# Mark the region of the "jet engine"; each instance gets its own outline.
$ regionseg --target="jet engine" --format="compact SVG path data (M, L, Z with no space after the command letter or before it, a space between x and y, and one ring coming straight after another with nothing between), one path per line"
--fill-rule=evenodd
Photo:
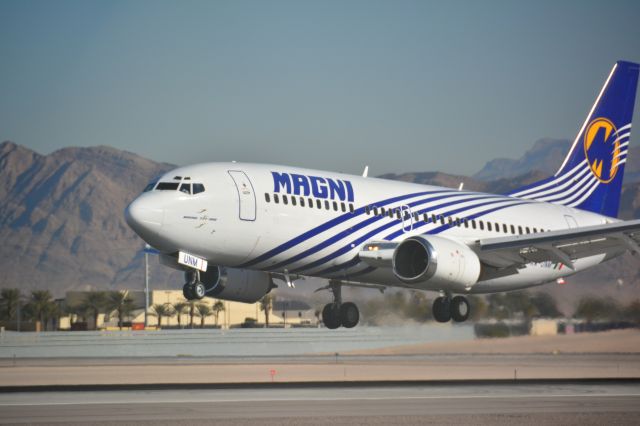
M206 296L212 297L225 300L236 301L246 303L255 303L268 293L275 287L269 274L262 272L243 269L227 268L210 265L205 272L200 272L200 281L206 286Z
M480 261L477 255L466 245L450 239L437 236L416 236L408 238L400 243L393 252L392 263L393 272L398 279L417 288L430 289L448 289L459 292L466 291L478 281L481 269Z

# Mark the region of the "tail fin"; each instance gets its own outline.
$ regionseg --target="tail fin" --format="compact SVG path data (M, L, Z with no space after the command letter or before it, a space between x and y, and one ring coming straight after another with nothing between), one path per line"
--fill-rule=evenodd
M640 64L620 61L615 64L559 170L551 177L519 189L509 194L515 197L545 201L569 206L613 217L617 217L624 170L628 148Z

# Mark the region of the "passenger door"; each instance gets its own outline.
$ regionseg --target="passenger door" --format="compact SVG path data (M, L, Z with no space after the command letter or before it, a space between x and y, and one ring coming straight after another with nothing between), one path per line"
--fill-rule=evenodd
M235 170L229 170L228 172L233 180L238 192L239 208L239 216L240 220L249 221L255 221L257 208L256 203L256 198L253 186L249 178L243 171Z

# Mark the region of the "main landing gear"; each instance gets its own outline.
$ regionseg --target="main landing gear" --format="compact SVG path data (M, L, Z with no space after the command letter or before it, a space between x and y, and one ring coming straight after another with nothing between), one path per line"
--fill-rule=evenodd
M341 283L338 281L330 281L328 288L332 291L334 298L334 302L326 305L322 312L322 318L323 322L328 329L336 329L342 326L346 328L353 328L359 323L359 311L356 305L351 302L342 303L341 292Z
M432 311L435 320L444 323L452 320L455 322L462 322L468 319L470 312L470 304L464 296L456 296L452 298L448 293L444 296L440 296L434 300Z
M203 299L206 293L206 289L204 284L199 281L199 271L191 270L185 272L185 276L186 282L183 287L183 295L186 300L199 300Z

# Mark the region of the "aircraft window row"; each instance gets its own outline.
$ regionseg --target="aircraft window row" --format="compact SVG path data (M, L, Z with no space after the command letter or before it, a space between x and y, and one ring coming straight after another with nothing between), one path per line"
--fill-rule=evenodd
M273 194L265 193L265 200L268 204L272 202L276 204L283 203L281 204L319 209L332 210L338 212L347 212L347 210L352 213L354 212L354 207L352 203L347 203L334 201L315 199L310 197L296 196L284 194Z
M432 223L474 229L492 232L517 234L521 235L534 233L549 232L541 228L525 226L526 227L512 225L502 224L495 222L480 220L432 214L430 216L424 212L421 219L425 223ZM370 215L393 218L394 214L399 221L404 217L405 220L411 218L409 213L406 209L403 214L401 208L389 208L374 206L365 206L365 214ZM413 213L413 218L415 222L420 221L420 213Z
M205 186L201 183L195 183L163 182L159 182L156 186L155 183L151 183L145 188L144 192L147 192L154 188L154 184L155 186L155 190L173 191L178 190L183 193L188 194L197 194L201 193L205 191Z

